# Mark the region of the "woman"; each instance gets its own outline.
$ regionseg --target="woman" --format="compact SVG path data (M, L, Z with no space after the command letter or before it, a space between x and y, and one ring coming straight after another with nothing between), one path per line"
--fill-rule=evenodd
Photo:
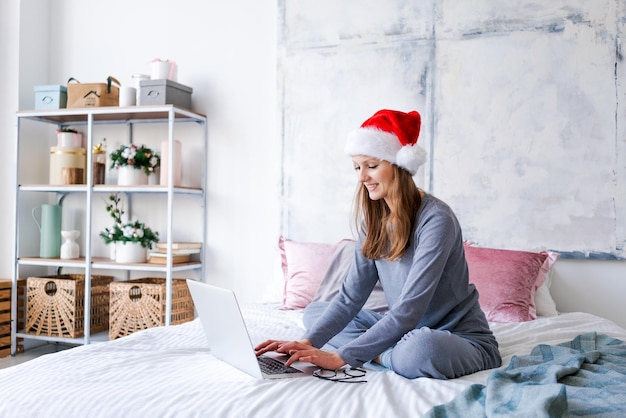
M346 151L352 158L359 183L356 199L356 221L360 225L354 261L337 296L329 303L312 303L306 308L304 320L307 331L301 340L292 342L269 340L256 347L257 355L273 350L291 355L288 365L297 360L313 363L323 368L333 370L346 365L357 367L371 360L407 378L425 377L450 379L501 365L497 342L479 305L477 289L469 282L460 226L452 210L443 202L417 188L412 177L425 159L425 152L416 146L422 119L416 110L408 113L382 109L366 121L348 137ZM361 309L379 279L390 308L385 315ZM319 349L327 343L338 349L332 352Z

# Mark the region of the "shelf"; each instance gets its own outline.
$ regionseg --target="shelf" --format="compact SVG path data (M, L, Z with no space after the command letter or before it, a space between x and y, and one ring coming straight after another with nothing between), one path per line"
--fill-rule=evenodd
M127 271L131 270L138 271L167 272L168 270L166 265L159 265L151 263L123 264L115 262L107 258L96 258L92 258L92 267L99 269L124 270ZM202 266L201 262L197 261L191 261L186 263L174 264L171 270L173 272L189 270L200 269Z
M50 342L54 342L70 344L83 345L86 343L84 337L71 338L69 337L58 337L43 335L39 335L26 333L22 330L21 332L17 332L16 335L17 338L21 338L35 340ZM96 343L109 341L109 336L108 331L104 331L106 332L101 332L90 335L90 343Z
M160 193L165 194L170 189L166 186L156 185L132 186L104 185L94 185L92 189L94 193L112 193L116 192L135 193ZM74 185L59 185L37 184L25 184L18 186L20 191L43 192L61 192L70 193L87 192L88 186L84 184ZM185 194L202 195L203 191L201 188L176 186L171 189L176 194Z
M13 283L32 275L32 266L42 267L46 270L64 268L81 270L82 275L93 277L97 270L119 272L152 273L151 276L165 276L165 325L170 325L172 313L172 282L177 272L187 272L204 277L205 260L202 253L191 261L176 264L132 263L117 263L108 257L93 257L92 245L99 234L93 229L94 199L100 199L99 194L124 193L128 196L129 218L132 213L132 200L139 204L147 200L141 194L157 195L158 208L149 208L148 212L159 211L162 218L165 213L166 224L162 234L169 237L174 236L174 210L178 198L187 204L185 196L192 195L203 212L201 219L202 243L206 242L207 229L206 214L206 162L208 158L207 116L170 105L154 106L108 107L17 111L16 196L16 219L15 226ZM201 130L204 154L201 162L203 171L193 186L167 186L157 185L121 186L116 184L88 184L54 185L40 182L42 178L26 175L26 168L31 173L42 168L34 165L23 156L22 152L30 151L29 146L35 145L41 135L34 136L22 134L22 121L55 125L57 129L64 126L83 126L86 131L86 149L90 149L93 144L94 129L95 125L126 125L126 139L132 143L134 132L133 125L137 123L153 123L157 125L167 125L167 139L169 147L173 147L175 126L180 123L191 123L190 130L196 131ZM76 259L42 258L35 256L22 256L38 254L35 245L23 246L29 249L22 254L20 240L31 240L32 236L26 236L29 230L21 231L21 216L29 217L26 210L22 213L22 204L30 205L49 201L51 196L45 194L77 194L79 198L68 200L69 204L84 209L85 224L83 230L85 237L84 257ZM91 334L91 329L83 336L75 338L30 334L21 329L11 335L11 350L13 354L17 348L17 338L44 341L52 341L79 345L108 340L108 332ZM88 324L91 316L91 292L85 292L83 303L84 319ZM85 167L85 178L91 183L93 155L88 152ZM13 286L11 296L14 306L18 299L17 286ZM168 163L171 168L173 162L173 153L169 152ZM17 321L17 311L13 310L10 317ZM43 149L38 146L39 158L43 157ZM65 195L59 199L59 204L63 203ZM50 128L47 136L53 135ZM20 170L20 165L24 165L24 170ZM24 273L19 272L24 267Z
M95 269L121 270L128 271L137 271L168 272L167 265L148 263L137 263L133 264L117 263L109 258L101 257L91 257L91 267ZM17 262L22 265L57 267L86 268L87 264L85 258L73 259L48 258L30 257L20 257ZM172 271L181 271L199 269L203 266L200 261L190 261L190 262L175 264L172 267Z
M167 121L169 116L169 112L173 110L176 122L189 121L202 123L206 122L206 116L184 109L175 107L172 105L163 105L161 106L141 106L119 107L108 107L64 109L29 111L18 111L17 116L23 118L58 124L74 124L87 123L89 115L93 115L94 123L123 123L124 121L133 122L149 122L156 121L160 122Z
M35 257L19 257L17 260L20 265L40 266L49 267L62 267L85 268L86 266L85 258L75 259L46 258Z

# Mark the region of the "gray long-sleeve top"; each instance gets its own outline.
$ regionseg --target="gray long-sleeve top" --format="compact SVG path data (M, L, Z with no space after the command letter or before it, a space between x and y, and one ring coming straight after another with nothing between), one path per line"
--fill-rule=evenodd
M462 334L468 338L492 335L486 320L474 321L466 315L484 315L479 309L475 309L478 304L478 293L473 285L469 283L468 267L465 259L461 229L457 219L450 207L438 199L426 193L418 213L418 221L409 247L403 256L397 261L372 260L365 258L360 250L364 236L359 236L355 251L355 260L350 268L339 292L319 319L304 335L316 347L321 347L344 328L361 309L378 280L380 280L390 309L384 317L363 334L337 351L344 361L355 367L373 359L388 348L394 345L408 332L417 328L427 327ZM463 323L472 323L474 327L477 322L485 324L485 329L464 329Z

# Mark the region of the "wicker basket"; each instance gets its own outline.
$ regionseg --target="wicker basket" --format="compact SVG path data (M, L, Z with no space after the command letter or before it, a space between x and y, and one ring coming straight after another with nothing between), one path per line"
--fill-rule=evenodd
M38 277L28 277L26 287L26 333L30 334L63 337L77 338L84 335L84 299L85 279L84 275L69 274L65 275ZM112 276L94 276L91 279L90 333L102 332L108 329L109 321L109 285L113 280Z
M0 279L0 359L11 354L11 326L12 322L11 315L11 309L12 303L11 299L12 283L11 279ZM24 322L23 293L25 288L26 280L20 278L17 282L17 293L18 297L17 306L17 317L18 329L22 329ZM23 338L17 338L16 352L23 352Z
M134 280L113 282L110 286L110 320L109 339L114 339L125 336L140 330L165 325L166 303L166 279L158 278L145 278ZM178 324L192 320L194 316L194 305L185 279L172 279L172 304L171 325Z

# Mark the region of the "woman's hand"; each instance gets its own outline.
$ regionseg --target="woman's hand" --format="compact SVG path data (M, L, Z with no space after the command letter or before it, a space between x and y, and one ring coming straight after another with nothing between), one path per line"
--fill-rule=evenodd
M306 339L296 341L272 340L268 340L258 345L254 348L256 356L258 356L270 351L275 351L280 353L289 354L282 348L285 346L292 348L298 347L301 349L312 348L312 345L310 341Z
M259 356L267 352L273 351L277 351L283 345L289 343L289 341L279 340L266 340L258 345L254 348L256 356Z
M285 364L289 366L296 361L300 361L312 363L322 368L333 370L337 369L347 364L338 354L325 351L313 347L309 340L304 339L297 341L268 340L255 347L255 351L257 356L270 351L274 351L281 353L287 354L291 357Z
M312 363L322 368L330 370L335 370L345 365L346 363L337 353L329 352L309 346L308 348L290 348L288 343L283 346L284 352L290 355L289 359L285 364L289 366L296 361L300 361Z

